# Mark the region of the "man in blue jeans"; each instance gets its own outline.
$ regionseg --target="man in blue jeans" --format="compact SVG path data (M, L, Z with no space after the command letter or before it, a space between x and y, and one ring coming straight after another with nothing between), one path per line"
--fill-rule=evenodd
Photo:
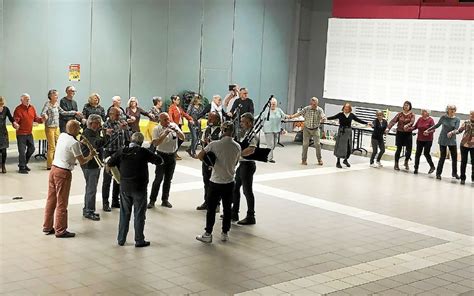
M134 217L135 239L135 247L146 247L150 245L150 241L145 241L144 231L146 208L147 210L147 187L149 179L148 172L148 162L152 163L156 165L161 165L163 161L159 156L146 149L141 146L144 140L143 133L137 132L132 135L129 146L119 150L112 156L107 163L108 166L120 166L120 216L118 238L118 245L122 246L125 244L127 235L129 228L129 224L133 205Z

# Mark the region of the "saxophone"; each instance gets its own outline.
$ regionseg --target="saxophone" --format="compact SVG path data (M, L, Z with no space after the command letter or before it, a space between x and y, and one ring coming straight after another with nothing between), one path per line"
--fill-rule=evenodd
M104 167L104 163L101 160L98 153L91 143L90 142L85 136L82 136L81 138L81 142L87 146L90 152L95 154L94 157L93 157L96 162L100 168L102 168Z

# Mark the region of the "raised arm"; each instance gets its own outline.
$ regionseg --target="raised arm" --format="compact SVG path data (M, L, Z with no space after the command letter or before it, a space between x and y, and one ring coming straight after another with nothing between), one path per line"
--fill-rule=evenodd
M34 122L41 123L43 123L43 119L37 115L36 109L32 106L30 107L33 107L34 113Z
M327 116L327 120L332 120L339 119L339 118L341 114L342 113L338 113L332 116L328 117Z
M6 115L10 122L13 124L15 121L11 113L9 108L8 107L4 107L6 108Z
M398 113L389 123L387 129L388 130L390 130L394 125L398 123L399 119L399 114L401 113Z
M354 120L359 123L367 125L369 123L365 121L360 119L361 118L358 118L354 113L353 115L353 120Z
M425 132L429 132L433 131L442 125L442 124L444 120L443 117L444 119L444 116L440 118L437 123L426 130L425 131Z
M466 128L466 125L467 121L463 122L463 123L460 128L457 129L456 133L459 134L463 132Z

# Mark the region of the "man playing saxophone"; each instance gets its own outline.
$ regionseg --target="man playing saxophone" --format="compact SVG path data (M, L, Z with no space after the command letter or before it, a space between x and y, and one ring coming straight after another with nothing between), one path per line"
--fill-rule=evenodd
M87 120L87 127L83 132L81 138L82 142L86 147L85 152L83 148L83 155L89 155L90 151L95 150L98 155L94 156L94 161L89 161L81 166L84 176L86 182L84 200L83 216L88 219L95 221L101 220L99 214L95 213L96 205L96 197L97 187L101 169L103 165L101 161L102 149L105 143L105 139L100 136L101 126L101 116L92 113Z

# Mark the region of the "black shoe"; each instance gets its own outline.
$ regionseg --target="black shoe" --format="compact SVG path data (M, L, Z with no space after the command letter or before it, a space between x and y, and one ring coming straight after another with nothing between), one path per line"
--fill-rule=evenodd
M58 235L56 235L56 238L70 238L75 237L75 233L66 231L62 234Z
M196 210L207 210L207 204L205 203L201 204L200 206L196 207Z
M342 168L341 164L338 162L336 164L337 169L338 168Z
M351 166L348 161L349 160L344 160L343 162L347 167L351 167Z
M167 200L163 200L161 204L162 207L172 208L172 207L171 203Z
M441 175L436 175L436 179L441 180L441 178L442 180Z
M103 205L103 211L107 212L111 212L111 207L107 204L105 205Z
M394 168L394 170L399 171L400 170L399 165L398 163L395 163Z
M418 169L414 169L414 174L418 174Z
M428 172L428 174L430 174L434 172L435 171L435 167L433 166L432 168L431 166Z
M409 164L407 159L404 163L404 166L405 170L409 170Z
M112 208L120 208L120 204L118 203L112 203Z
M457 180L461 179L460 178L459 175L455 174L453 174L452 177L453 178Z
M461 180L460 183L461 185L465 185L465 180Z
M55 234L55 230L53 227L52 229L48 231L49 230L43 230L43 233L46 235L50 235Z
M274 163L276 162L274 160L270 160L267 162Z
M150 246L150 242L148 241L142 241L144 242L136 243L135 246L137 248L147 247Z
M237 222L239 221L239 217L238 213L232 213L231 216L231 221L233 222ZM223 215L221 215L221 218L223 218Z
M155 202L151 202L147 205L147 209L150 209L155 207Z
M193 157L193 155L191 151L191 149L186 149L186 152L190 155L188 156Z
M18 172L18 173L23 174L28 174L29 173L28 170L24 169L25 168L20 168Z
M98 221L100 220L100 216L96 215L93 213L88 213L84 215L84 218L89 219L94 221Z
M32 170L26 165L25 168L28 172Z
M237 222L237 224L242 225L252 225L256 224L256 220L255 217L248 217L248 216L242 220Z
M125 245L125 241L122 242L118 241L118 245L120 246L124 246Z

